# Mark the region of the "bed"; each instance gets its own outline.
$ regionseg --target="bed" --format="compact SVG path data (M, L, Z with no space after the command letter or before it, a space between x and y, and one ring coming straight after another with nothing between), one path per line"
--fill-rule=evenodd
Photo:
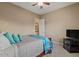
M33 57L37 56L41 54L42 51L43 53L43 44L42 40L36 39L33 38L28 36L24 36L23 39L24 40L20 43L14 46L17 46L18 51L17 49L18 53L18 56L21 57L31 57L29 56Z
M24 37L23 35L23 40L19 43L12 45L9 47L3 50L0 50L0 57L40 57L46 54L45 53L43 46L44 47L43 41L39 39L31 37L27 35L25 35Z

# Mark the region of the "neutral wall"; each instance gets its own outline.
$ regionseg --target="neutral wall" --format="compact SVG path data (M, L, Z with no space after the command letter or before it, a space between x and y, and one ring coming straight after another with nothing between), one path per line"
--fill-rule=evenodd
M79 29L79 3L73 5L71 5L60 9L49 13L43 16L46 18L46 35L48 35L52 36L55 41L58 41L62 42L64 36L65 38L66 34L66 29Z
M29 11L22 8L16 6L9 3L0 3L0 32L7 32L7 31L15 33L25 34L29 34L34 33L34 18L39 18L39 15L33 13ZM67 29L79 29L79 3L72 5L58 10L51 12L45 15L42 15L45 17L46 21L46 35L48 35L52 36L54 40L59 41L61 42L63 38L64 36L65 38L66 30Z
M15 5L13 5L9 3L0 3L0 32L10 32L24 34L29 34L34 33L34 18L39 18L39 15L37 15L29 11L19 7Z

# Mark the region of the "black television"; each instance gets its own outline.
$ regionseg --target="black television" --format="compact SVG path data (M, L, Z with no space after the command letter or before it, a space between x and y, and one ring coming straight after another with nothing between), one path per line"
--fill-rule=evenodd
M77 29L78 30L74 29L67 29L66 32L66 36L69 37L79 39L79 30Z

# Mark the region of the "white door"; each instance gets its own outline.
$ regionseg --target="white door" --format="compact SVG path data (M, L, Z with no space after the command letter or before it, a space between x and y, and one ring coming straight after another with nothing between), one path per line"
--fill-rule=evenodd
M40 19L39 24L39 35L44 36L45 36L45 19Z

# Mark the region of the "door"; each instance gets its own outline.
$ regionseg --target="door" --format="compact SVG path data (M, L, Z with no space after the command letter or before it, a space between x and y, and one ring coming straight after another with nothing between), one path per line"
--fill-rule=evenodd
M45 36L45 19L40 19L39 24L39 35L44 36Z

